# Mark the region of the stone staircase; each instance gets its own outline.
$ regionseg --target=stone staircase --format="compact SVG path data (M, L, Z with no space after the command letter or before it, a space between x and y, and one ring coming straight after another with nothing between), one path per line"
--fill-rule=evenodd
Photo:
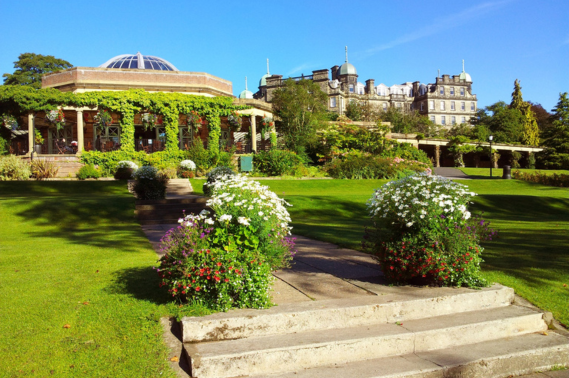
M185 317L181 322L185 354L189 362L192 377L204 378L243 377L306 378L310 377L407 378L446 378L453 377L476 378L492 378L517 376L569 365L569 338L564 330L548 330L547 314L516 301L513 290L499 285L479 290L439 288L404 288L381 295L369 295L350 298L287 303L265 310L237 310L200 317Z
M136 200L135 213L142 225L170 224L174 224L178 223L178 219L182 217L184 213L197 213L206 208L207 197L192 195L192 188L188 179L172 179L169 182L166 192L166 199L162 200Z

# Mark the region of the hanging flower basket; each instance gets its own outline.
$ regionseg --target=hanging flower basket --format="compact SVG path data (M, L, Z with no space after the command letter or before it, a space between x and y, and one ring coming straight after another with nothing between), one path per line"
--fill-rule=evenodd
M54 127L58 130L64 129L63 128L65 124L65 118L63 110L60 108L57 110L52 110L48 112L46 112L46 116L45 117L48 121L49 122L51 127Z
M141 116L141 121L145 131L149 129L152 130L155 126L157 122L158 118L157 115L150 113L142 113Z
M273 119L268 117L264 117L261 121L261 127L260 129L262 138L264 138L268 132L270 132L274 125Z
M241 128L242 118L239 113L234 112L228 116L228 119L229 125L232 131L237 131Z
M18 124L17 121L12 115L8 114L2 114L1 119L2 125L8 129L12 130L16 130L18 128Z
M104 130L104 128L109 126L112 122L112 118L111 114L107 111L101 108L93 118L95 126L96 126L98 130Z
M198 132L202 125L203 121L202 117L195 111L190 111L187 115L187 125L193 129L194 133L198 133Z

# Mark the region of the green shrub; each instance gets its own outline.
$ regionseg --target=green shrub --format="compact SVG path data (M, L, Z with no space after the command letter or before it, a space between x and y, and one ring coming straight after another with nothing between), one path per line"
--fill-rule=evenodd
M426 171L430 173L430 168L424 163L416 161L411 161L399 158L385 158L357 152L358 151L351 151L340 158L336 158L326 164L323 169L332 177L342 179L375 179L400 178L418 172Z
M178 172L176 168L172 167L168 167L159 170L159 175L161 175L166 177L169 179L176 179L178 176Z
M412 283L451 286L462 286L477 287L486 285L480 274L481 253L483 249L478 243L483 239L491 240L494 233L483 219L472 217L467 207L475 193L468 192L467 187L441 177L424 174L418 174L396 181L389 182L375 192L368 202L368 210L375 226L366 230L364 245L377 259L386 278L397 283Z
M271 176L278 176L286 174L293 174L297 167L304 165L303 164L301 159L294 151L272 149L271 150L259 152L253 156L253 160L255 172L259 172Z
M147 200L164 199L168 182L168 178L165 176L160 174L156 168L151 166L143 166L134 173L135 182L133 186L133 190L139 200Z
M200 139L194 139L188 150L186 151L187 159L192 160L196 165L196 171L198 174L198 176L203 175L212 165L212 158L211 151L204 148L203 143Z
M550 174L538 171L534 172L524 172L517 170L512 172L512 177L516 179L540 184L549 186L564 187L569 187L569 174Z
M5 155L7 155L9 152L10 147L10 143L9 139L3 138L1 135L0 137L0 156Z
M33 179L34 178L37 180L42 180L50 178L55 178L59 172L59 168L54 162L46 160L41 159L41 160L36 159L32 160L30 166Z
M388 141L387 145L381 154L382 157L401 158L407 160L418 161L426 164L430 167L432 167L432 163L428 156L426 152L414 147L412 144L406 143L399 143L395 141Z
M30 164L22 159L14 155L8 155L6 156L0 156L0 181L19 180L26 180L31 176Z
M97 179L101 177L101 175L100 171L90 164L87 164L80 168L76 174L77 179L82 180L84 180L88 178L92 178Z

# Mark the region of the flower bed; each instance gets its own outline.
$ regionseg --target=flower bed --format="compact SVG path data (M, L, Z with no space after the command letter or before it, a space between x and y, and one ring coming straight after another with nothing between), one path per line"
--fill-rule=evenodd
M287 203L266 187L238 175L225 175L217 178L215 182L209 184L212 194L206 205L215 211L211 217L209 211L204 211L199 215L188 215L180 220L180 226L169 231L162 240L162 249L165 254L160 260L160 265L157 269L163 286L167 286L172 297L182 301L197 302L216 310L226 310L233 307L265 308L270 305L269 289L272 279L271 271L288 265L294 254L294 239L290 237L290 217L286 209Z
M487 285L480 275L481 254L483 249L478 243L483 239L491 239L495 232L488 228L488 223L477 217L471 217L468 207L471 198L477 194L468 191L467 187L444 178L425 174L417 174L397 181L389 182L375 192L368 202L368 209L375 226L366 231L364 246L372 252L380 264L385 276L391 281L401 283L409 282L450 286L466 286L475 287Z
M520 180L536 183L549 186L565 187L569 187L569 175L563 174L556 174L558 173L549 174L546 172L523 172L518 170L514 170L512 174L513 178Z

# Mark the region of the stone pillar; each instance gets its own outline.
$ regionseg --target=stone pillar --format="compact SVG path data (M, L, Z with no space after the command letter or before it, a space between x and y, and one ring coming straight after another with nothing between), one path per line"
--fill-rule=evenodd
M35 123L34 119L34 115L31 111L28 115L28 153L25 155L31 157L34 150L34 136L35 130L34 123Z
M440 166L440 145L435 145L435 167L439 168Z
M257 149L257 145L256 136L257 132L256 127L256 117L255 115L251 115L251 126L250 124L251 132L251 148L256 154Z
M77 152L80 153L84 150L84 128L83 111L79 110L77 112L77 140L78 144L77 148Z

